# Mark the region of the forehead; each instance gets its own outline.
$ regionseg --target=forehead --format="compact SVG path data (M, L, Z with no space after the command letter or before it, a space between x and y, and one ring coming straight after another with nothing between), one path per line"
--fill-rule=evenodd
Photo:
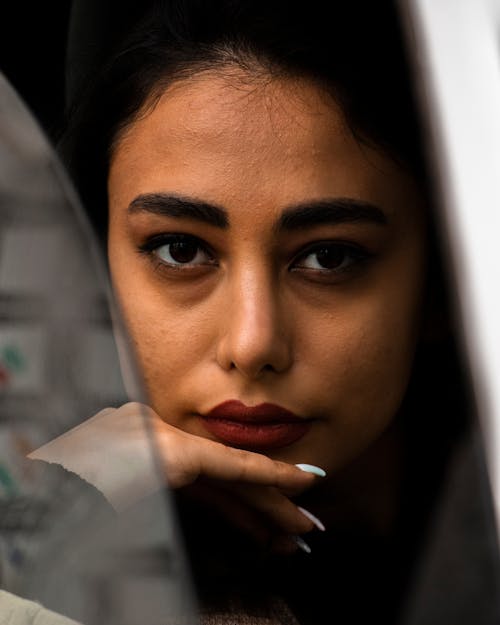
M343 113L332 97L312 81L298 78L252 77L234 69L223 74L208 72L174 83L129 126L119 140L112 159L110 174L111 191L118 186L130 202L138 192L168 190L187 195L197 194L205 200L225 205L264 204L277 207L299 201L335 195L377 201L384 205L383 197L390 187L396 195L404 177L392 161L380 152L358 142L347 127ZM407 194L406 179L400 191Z
M255 75L233 68L222 70L199 73L188 79L176 81L164 91L160 98L144 106L144 112L134 124L136 130L144 130L151 125L151 113L155 119L163 118L163 128L171 138L196 141L201 138L206 141L219 143L221 139L229 143L234 135L242 136L253 143L269 139L269 131L273 133L274 145L279 145L281 137L293 130L297 140L314 141L320 148L330 131L348 133L341 111L331 96L312 81L295 77L272 78L268 75Z

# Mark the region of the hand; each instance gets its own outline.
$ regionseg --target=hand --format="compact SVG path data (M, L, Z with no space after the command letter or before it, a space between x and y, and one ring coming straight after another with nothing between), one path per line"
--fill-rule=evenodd
M137 403L129 403L117 408L106 408L88 420L33 452L29 457L59 464L76 473L99 489L117 511L122 510L143 497L162 488L166 482L174 489L190 486L200 499L210 497L210 504L219 508L221 512L242 529L252 534L262 542L275 541L277 547L288 551L297 547L290 537L310 531L316 525L288 498L302 492L314 484L317 477L290 464L273 460L264 455L237 449L185 432L166 423L150 407Z

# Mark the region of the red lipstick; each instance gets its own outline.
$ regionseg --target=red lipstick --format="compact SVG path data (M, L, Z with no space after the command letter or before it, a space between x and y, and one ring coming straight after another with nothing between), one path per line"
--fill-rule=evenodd
M280 448L289 445L303 437L311 427L311 421L300 417L280 406L269 403L264 403L250 407L237 400L229 400L215 407L205 415L201 415L205 428L222 442L229 445L259 450Z

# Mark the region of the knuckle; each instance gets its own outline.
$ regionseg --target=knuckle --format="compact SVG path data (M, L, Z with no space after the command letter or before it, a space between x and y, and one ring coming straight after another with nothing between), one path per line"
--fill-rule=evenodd
M294 508L288 510L285 516L285 520L288 531L293 534L300 534L307 533L314 529L314 524L297 510L293 504L289 504Z
M121 406L118 410L123 413L127 416L134 417L141 417L151 419L157 415L150 407L145 404L139 402L133 401L135 402L129 402Z
M252 476L254 463L251 454L244 450L239 450L232 448L228 448L231 461L234 462L234 476L237 481L244 481Z
M140 410L143 408L143 404L140 403L135 401L131 401L133 402L127 402L121 407L125 410L130 411L135 411Z

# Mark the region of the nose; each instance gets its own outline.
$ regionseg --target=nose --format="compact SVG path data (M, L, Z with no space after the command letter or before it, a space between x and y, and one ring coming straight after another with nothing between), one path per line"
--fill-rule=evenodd
M235 276L233 280L228 280L227 288L224 295L225 301L224 310L221 320L222 331L217 350L217 360L219 365L226 370L236 369L246 378L257 379L267 372L282 373L292 365L292 342L286 327L284 304L281 300L279 288L265 272L248 270L243 275Z

